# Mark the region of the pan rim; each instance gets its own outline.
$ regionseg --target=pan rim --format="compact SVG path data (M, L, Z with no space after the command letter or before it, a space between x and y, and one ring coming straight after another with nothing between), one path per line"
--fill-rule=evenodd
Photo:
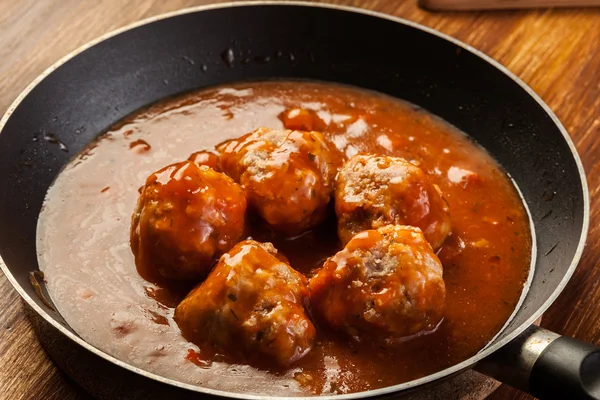
M450 42L473 54L497 69L516 83L535 100L558 128L569 148L578 170L583 192L583 224L577 248L568 269L560 282L544 304L528 319L505 337L485 348L470 358L448 368L415 380L383 388L342 395L319 396L319 398L329 400L338 399L343 400L387 395L416 388L456 374L471 367L490 354L501 348L521 333L546 311L564 289L575 270L581 257L587 237L589 227L590 207L589 192L585 172L577 150L570 136L560 121L547 104L523 81L496 60L469 45L436 30L408 20L383 13L351 6L293 0L276 1L272 0L257 0L245 2L230 2L185 8L154 16L134 22L104 34L72 51L58 60L33 80L17 97L9 107L0 120L0 135L12 114L35 87L55 70L84 51L103 41L138 27L169 18L208 10L238 7L269 6L297 6L330 9L376 17L408 26ZM61 333L88 351L120 367L161 383L187 390L226 398L266 400L273 396L246 394L222 391L184 383L149 372L124 362L93 346L64 327L36 303L20 286L0 256L0 269L20 296L39 315ZM290 399L313 399L317 396L286 397Z

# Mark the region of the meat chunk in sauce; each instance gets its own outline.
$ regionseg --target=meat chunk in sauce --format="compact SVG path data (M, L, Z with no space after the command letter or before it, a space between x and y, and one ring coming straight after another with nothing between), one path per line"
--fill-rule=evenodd
M356 233L369 229L375 229L390 224L408 225L421 228L427 240L436 251L441 246L448 235L451 227L447 204L443 198L438 187L430 182L425 172L418 167L401 158L388 156L362 155L358 154L347 161L340 170L336 178L335 199L335 207L338 220L338 233L343 243L348 242Z
M206 166L200 166L188 160L170 165L150 175L142 189L131 223L130 240L137 267L142 275L151 279L166 278L181 280L197 280L207 276L216 258L233 247L243 234L246 208L246 200L242 189L229 177Z
M283 111L278 117L281 121L286 129L309 131L322 130L326 128L326 124L320 119L315 111L299 108L294 108Z
M348 334L359 341L367 337L385 340L401 338L435 329L443 317L445 298L445 288L442 265L418 227L389 225L378 229L360 232L349 241L345 248L326 261L323 266L310 281L311 302L313 309L332 327Z
M289 266L270 243L260 243L250 239L239 243L227 253L223 255L214 269L203 283L192 291L179 305L176 309L174 318L186 338L199 344L208 343L235 354L243 354L248 359L268 358L283 366L287 366L307 354L313 345L315 334L315 328L305 312L305 304L308 300L308 291L306 278Z
M220 172L219 159L219 155L214 153L210 151L202 150L203 151L198 151L191 154L188 158L188 160L193 162L200 166L203 165L207 166L215 170Z
M273 130L266 128L260 128L248 134L219 146L221 153L220 163L222 170L230 176L244 188L249 203L266 222L278 230L288 234L298 234L318 224L325 218L328 204L332 195L335 170L332 164L331 152L322 135L316 131Z

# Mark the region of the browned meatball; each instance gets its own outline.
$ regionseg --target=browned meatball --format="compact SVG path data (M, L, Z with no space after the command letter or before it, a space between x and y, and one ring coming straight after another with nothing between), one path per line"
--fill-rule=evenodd
M205 165L215 170L220 172L219 159L219 155L214 153L210 151L202 150L203 151L198 151L191 154L188 158L188 160L193 162L200 166Z
M280 119L286 129L309 131L322 130L326 128L326 124L320 119L315 111L299 108L292 108L286 110L279 114L278 118Z
M131 246L138 269L144 277L197 280L207 276L215 259L228 250L238 241L243 233L246 207L246 200L242 189L230 178L206 166L201 166L189 161L185 161L170 165L150 175L142 189L132 220L130 236Z
M260 243L250 239L239 243L227 253L223 255L214 269L203 283L192 291L179 305L176 309L174 318L186 338L199 344L210 343L235 354L244 354L247 359L257 359L266 356L282 366L286 366L304 356L311 349L315 336L315 329L305 312L308 291L306 278L292 268L278 257L276 249L269 243Z
M219 147L221 154L220 163L222 170L230 176L244 188L249 203L267 223L286 234L297 234L314 226L323 220L332 194L332 187L335 171L332 165L330 150L321 133L290 130L273 130L266 128L260 128L240 138L227 142Z
M390 224L409 225L421 228L426 238L435 250L441 246L448 235L451 227L447 204L443 198L438 187L431 183L423 170L401 158L385 156L363 155L355 155L343 165L336 178L335 207L338 220L338 233L343 243L347 242L358 232L369 229L373 229Z
M349 241L345 248L326 261L323 266L310 281L311 302L313 309L334 328L346 332L358 341L366 336L382 339L390 339L406 337L420 332L433 330L443 318L445 295L445 286L442 276L442 265L418 227L389 225L378 229L360 232Z

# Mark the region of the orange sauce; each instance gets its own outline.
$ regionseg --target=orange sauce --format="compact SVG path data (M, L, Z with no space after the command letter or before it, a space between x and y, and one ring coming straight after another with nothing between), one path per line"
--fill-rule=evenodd
M530 269L531 237L528 216L513 184L493 158L465 135L434 116L407 103L371 92L332 84L301 82L262 82L238 84L195 92L159 103L124 120L105 135L116 140L100 140L63 172L49 193L38 230L42 250L71 240L66 250L41 255L52 298L73 328L93 344L128 362L169 377L214 388L251 393L290 395L308 393L347 393L384 387L419 378L459 363L477 353L499 332L517 305ZM129 219L144 177L160 167L181 160L261 126L280 128L284 125L320 129L342 158L361 152L400 156L421 166L442 191L451 211L452 233L438 253L443 265L447 293L444 319L435 332L410 338L394 349L350 342L318 324L316 345L309 354L286 370L268 367L255 370L204 357L201 350L184 341L172 319L173 308L187 291L147 283L137 276L132 258L122 247L129 228ZM310 278L323 261L341 248L337 235L335 216L331 216L317 228L291 239L269 231L256 216L249 216L247 235L258 241L269 241L290 260L291 266ZM115 209L107 218L119 218L113 225L97 217L85 219L74 216L89 213L89 206ZM131 347L165 342L160 356L132 354ZM86 255L111 273L78 267ZM143 322L135 311L137 302L155 310ZM73 293L83 286L96 293L88 300L75 299ZM99 252L118 247L119 261ZM122 300L107 301L122 290ZM79 249L89 249L94 253L77 255ZM131 155L129 147L144 150ZM86 236L87 230L104 234ZM96 324L80 322L90 317ZM122 335L115 340L114 328ZM101 197L96 194L111 186ZM123 346L116 340L130 340ZM86 197L87 189L96 195ZM270 388L268 381L279 382Z

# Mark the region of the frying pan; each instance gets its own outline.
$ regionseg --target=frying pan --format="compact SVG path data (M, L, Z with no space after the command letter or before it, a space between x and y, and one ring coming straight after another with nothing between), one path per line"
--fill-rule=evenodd
M473 367L541 398L600 398L600 349L532 326L563 289L575 269L583 249L588 227L589 201L585 174L573 144L559 120L530 88L496 62L464 44L435 31L407 21L359 9L294 2L257 2L192 8L143 21L100 38L59 61L36 80L19 96L0 121L0 268L26 302L38 336L55 362L83 387L100 398L190 398L222 396L259 399L267 397L232 393L198 387L159 377L122 362L83 341L56 311L46 305L30 284L30 272L38 269L35 243L37 219L48 188L67 161L111 125L136 110L158 100L190 90L235 81L281 78L300 78L344 83L379 91L411 102L437 115L467 133L497 159L516 183L530 212L535 241L532 270L525 296L510 320L485 349L464 362L421 379L382 389L334 397L342 399L372 396L399 396L435 383ZM250 54L258 57L242 64L242 56ZM42 133L47 140L33 140ZM290 52L295 57L277 57Z

